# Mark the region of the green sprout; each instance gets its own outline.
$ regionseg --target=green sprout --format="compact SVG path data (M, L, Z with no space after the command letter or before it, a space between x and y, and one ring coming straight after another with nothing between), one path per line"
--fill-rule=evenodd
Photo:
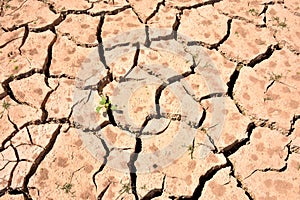
M286 20L286 19L285 17L284 21L280 21L280 18L278 17L274 17L272 18L274 22L275 21L277 24L276 25L282 28L282 29L287 27Z
M259 11L256 9L251 8L251 10L250 8L248 12L252 15L255 16L257 16L259 15Z
M145 190L147 190L147 187L145 183L140 189Z
M15 67L14 65L14 70L18 70L19 68L20 67L16 65Z
M191 145L189 145L188 148L189 155L191 156L191 159L193 159L193 155L195 148L195 146Z
M279 21L279 17L275 16L277 17L273 17L273 20L278 22Z
M239 37L239 34L236 30L234 34L238 37Z
M0 113L0 120L2 118L3 114L5 111L6 110L8 110L11 105L11 104L5 101L3 101L2 105L3 109Z
M131 188L130 182L129 181L128 183L122 184L122 188L119 192L121 193L119 194L128 193L129 195Z
M265 97L264 100L264 102L272 100L274 100L270 97Z
M75 192L71 192L71 190L73 186L74 185L70 183L66 183L60 188L66 192L64 193L73 193Z
M272 72L270 75L270 81L278 81L282 78L282 74L276 74Z
M114 110L116 110L116 106L111 103L106 96L101 96L101 100L99 102L100 105L96 107L96 112L98 113L100 112L103 107L107 113L108 110L109 109L113 111Z
M191 145L187 146L188 150L188 153L191 157L191 159L195 158L193 156L193 154L195 150L195 138L194 138Z
M286 25L285 21L281 22L277 25L280 26L282 29L287 27L287 23Z
M122 185L121 191L120 189L119 192L119 196L115 199L117 199L122 195L125 193L130 194L131 186L130 182L126 183L122 183L122 179L120 182Z
M8 9L12 7L8 4L6 4L5 7L5 9Z
M8 110L11 105L11 104L5 101L2 103L2 107L6 110Z
M75 197L75 191L72 191L72 189L74 185L73 183L72 185L72 181L74 174L83 168L85 167L82 167L78 169L74 171L73 171L70 177L70 180L66 182L65 182L63 186L60 186L60 185L56 183L57 185L57 189L60 189L64 191L65 193L70 194L71 194L72 197Z
M206 134L207 134L208 129L205 127L201 127L200 130Z

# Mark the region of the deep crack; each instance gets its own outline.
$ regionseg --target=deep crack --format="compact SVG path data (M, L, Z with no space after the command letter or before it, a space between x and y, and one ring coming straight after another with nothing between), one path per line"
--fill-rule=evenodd
M60 123L53 133L48 143L42 151L36 158L30 168L27 174L25 175L22 186L22 189L24 192L23 196L25 200L32 200L32 198L29 193L28 184L30 179L36 172L38 168L41 163L52 149L55 143L57 138L61 131L62 126Z

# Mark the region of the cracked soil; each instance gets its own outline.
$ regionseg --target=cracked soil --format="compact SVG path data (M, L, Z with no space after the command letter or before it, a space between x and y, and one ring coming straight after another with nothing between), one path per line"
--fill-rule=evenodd
M127 200L174 199L267 200L300 199L300 35L300 2L296 0L269 1L261 0L250 1L234 0L145 0L0 0L0 105L0 200L37 200L76 199L105 200L122 199ZM171 69L182 76L174 76L165 84L150 84L139 88L130 96L128 114L140 130L148 133L147 138L137 133L134 138L129 136L126 127L122 127L116 118L116 112L109 105L106 112L94 113L101 132L97 140L103 151L96 159L86 147L80 132L82 128L76 121L74 115L74 93L78 73L90 53L99 50L98 60L106 67L91 90L96 91L99 99L104 95L108 98L112 96L115 89L137 68L152 64ZM180 112L188 107L169 88L173 83L184 81L193 89L193 94L186 94L197 103L193 109L199 112L197 124L190 127L197 132L188 145L184 146L185 153L160 169L156 164L148 167L154 170L148 173L138 173L139 165L146 164L138 161L143 153L154 153L168 146L186 116ZM206 86L194 57L192 65L168 52L157 51L155 44L179 40L179 33L191 39L186 43L190 47L199 47L209 56L216 69L212 74L222 80L221 90L210 91ZM122 38L108 47L102 41L136 29L144 30L145 36L140 43L136 43L132 52L127 52L110 61L105 55L109 51L126 45ZM210 134L216 124L211 123L214 113L211 104L218 99L223 99L225 106L220 112L226 117L219 138ZM128 170L118 171L108 164L115 151L127 152L129 156L123 164ZM162 119L157 133L147 126L151 121L158 120ZM166 29L166 35L159 35L151 29ZM199 152L206 145L207 155L200 159ZM152 115L148 112L156 103L156 114ZM107 140L116 147L111 150ZM209 142L209 148L204 142L207 138ZM142 49L139 45L147 47Z

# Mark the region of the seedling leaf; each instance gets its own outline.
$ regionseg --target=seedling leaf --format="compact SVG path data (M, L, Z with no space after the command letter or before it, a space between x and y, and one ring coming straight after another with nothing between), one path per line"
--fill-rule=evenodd
M113 111L117 109L117 106L116 105L112 105L111 108L112 112Z
M106 97L102 96L101 99L100 103L99 101L100 105L105 105L106 101Z
M96 108L96 112L99 113L102 107L98 106Z

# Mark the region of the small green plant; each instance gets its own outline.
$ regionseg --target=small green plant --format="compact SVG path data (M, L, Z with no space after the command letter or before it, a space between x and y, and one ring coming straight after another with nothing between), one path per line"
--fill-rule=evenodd
M8 4L6 4L5 7L5 9L8 9L12 7Z
M287 23L286 25L285 21L281 22L277 25L280 26L282 29L287 27Z
M191 159L193 159L193 155L195 148L195 146L191 145L189 145L188 148L189 155L191 156Z
M69 193L73 194L75 192L71 192L71 190L73 186L74 185L70 183L66 183L60 188L66 192L64 193Z
M191 159L195 158L193 156L193 154L195 150L195 139L193 139L192 144L186 147L188 148L188 153L191 157Z
M205 127L201 127L200 130L206 134L207 132L207 128Z
M259 11L256 9L252 8L248 10L249 13L254 16L258 16L259 15Z
M270 81L278 81L282 78L282 74L276 74L272 72L270 75Z
M122 188L119 192L120 194L127 193L129 194L130 193L131 187L130 182L126 183L122 183L122 182L121 180Z
M65 182L66 183L62 186L61 187L58 183L57 186L57 188L63 190L65 193L73 195L71 196L74 197L75 191L71 191L74 185L72 184L72 180L75 173L82 169L84 167L82 167L78 169L74 171L73 171L70 177L69 181Z
M131 186L130 182L126 183L122 183L122 179L120 182L122 186L122 187L119 191L119 196L115 199L117 199L122 195L125 193L130 194Z
M236 31L233 33L238 37L239 37L239 33Z
M5 101L2 103L2 107L6 110L8 110L11 105L11 104Z
M2 118L3 114L5 111L6 110L8 110L11 105L11 104L5 101L3 101L2 105L3 109L0 113L0 120Z
M286 18L282 21L281 22L279 17L274 17L271 19L277 23L273 25L277 25L277 26L282 28L282 29L287 27L286 20Z
M270 97L265 97L264 100L264 102L272 100L274 100Z
M147 190L147 187L145 183L140 189L145 190Z
M100 112L102 108L104 108L106 112L108 112L106 111L110 108L113 112L113 110L116 110L116 106L115 105L111 105L113 104L108 100L106 96L101 96L101 100L99 102L100 105L96 107L96 112L98 113Z
M16 65L15 67L14 65L14 70L18 70L19 68L20 67Z

